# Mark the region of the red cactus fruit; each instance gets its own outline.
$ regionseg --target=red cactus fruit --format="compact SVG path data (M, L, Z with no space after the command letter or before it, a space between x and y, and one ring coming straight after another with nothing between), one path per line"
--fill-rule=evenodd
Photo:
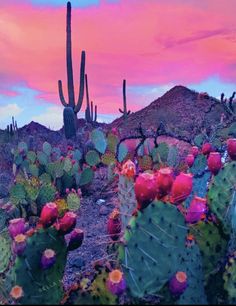
M195 158L199 153L199 148L197 146L193 146L191 149L191 153Z
M74 250L80 247L82 244L84 238L84 234L83 230L82 230L78 228L74 229L70 235L70 237L67 249L70 251Z
M202 150L202 154L207 155L212 151L212 145L209 143L205 143L204 145L203 143Z
M212 174L216 175L218 173L222 166L221 156L219 152L211 152L209 155L207 162L209 170L210 170Z
M232 139L228 139L227 142L227 150L228 154L232 160L236 160L236 138L230 138Z
M25 222L24 218L16 218L18 219L14 219L10 220L8 228L9 232L10 235L12 239L19 234L23 234L25 231Z
M188 174L181 172L176 178L172 186L171 193L171 202L177 204L184 201L191 193L193 184L193 176L192 174Z
M124 292L126 288L126 283L123 274L120 270L116 269L110 272L108 277L107 282L106 284L108 289L112 294L120 296L118 295L120 295Z
M190 167L192 167L192 166L194 162L195 158L193 154L189 154L187 155L185 160L187 165Z
M179 296L180 295L184 292L187 287L187 276L185 272L179 271L171 278L171 280L169 282L169 289L171 293L175 296Z
M121 224L120 213L118 209L114 209L110 215L109 216L109 217L107 225L107 229L108 233L113 241L114 241L118 240L121 232Z
M21 256L23 253L26 247L26 236L23 234L19 234L15 236L13 242L12 249L14 253L15 254L19 256Z
M42 224L44 228L51 226L56 220L58 217L58 209L56 203L51 202L46 204L45 204L41 212L40 218L41 224Z
M43 253L41 259L41 268L45 270L45 269L49 269L50 268L55 264L56 260L56 254L54 250L50 249L46 249Z
M154 200L158 193L158 189L157 182L156 178L154 174L146 173L141 173L136 179L134 188L136 197L138 204L138 209L140 210L145 208L146 207Z
M10 295L13 299L18 300L23 297L24 293L22 287L17 285L13 287L12 288L10 292Z
M157 196L159 199L167 195L171 190L172 185L174 181L174 177L172 169L168 167L164 168L162 168L156 173L155 174L157 184L158 192Z
M59 232L64 235L69 233L73 230L76 225L76 214L72 212L67 212L59 221Z
M195 196L191 202L189 208L188 206L187 212L185 216L185 219L187 223L193 223L197 222L201 220L205 214L207 210L207 202L206 198L203 198Z

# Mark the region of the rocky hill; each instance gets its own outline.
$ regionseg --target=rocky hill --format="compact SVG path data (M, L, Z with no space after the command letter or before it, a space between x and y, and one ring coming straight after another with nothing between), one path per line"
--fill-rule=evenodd
M208 96L202 96L198 93L183 86L175 86L161 97L154 101L146 107L134 113L129 116L127 122L124 122L123 117L119 118L112 122L111 126L122 128L122 130L131 132L135 130L141 121L143 127L147 129L152 128L150 127L156 128L160 122L163 122L167 129L173 133L177 137L181 136L186 137L189 139L200 133L202 128L211 129L220 122L221 115L223 112L223 108L218 99Z

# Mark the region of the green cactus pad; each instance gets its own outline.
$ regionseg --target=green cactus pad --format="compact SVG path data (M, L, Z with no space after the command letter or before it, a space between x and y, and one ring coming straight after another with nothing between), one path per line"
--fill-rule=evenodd
M80 150L76 149L73 153L73 159L79 161L81 160L82 156L82 154Z
M126 145L123 143L122 142L119 146L118 151L118 161L121 162L125 159L128 153L128 149Z
M85 168L82 172L80 178L79 185L81 186L86 185L92 182L94 175L94 173L92 169L90 168Z
M48 157L44 152L38 151L37 154L37 158L40 164L45 166L46 164L47 166L48 161Z
M64 171L69 172L70 172L70 171L72 168L72 163L70 159L69 158L65 158L64 163L64 168L63 166Z
M228 263L226 264L225 271L223 275L224 284L224 288L228 293L228 297L229 303L235 305L236 303L236 285L235 287L236 281L236 264L235 259L231 258L230 258Z
M118 191L119 189L118 196L120 204L119 208L121 213L122 229L125 230L125 229L128 224L137 205L136 196L135 197L134 187L134 183L133 179L127 179L125 176L121 175L119 176Z
M59 236L58 235L55 229L51 228L47 230L39 230L31 237L27 238L27 245L24 253L24 257L17 257L16 261L13 268L16 275L16 285L21 286L24 292L24 295L21 300L22 304L30 305L41 304L43 305L54 304L58 305L62 299L63 295L62 282L66 260L66 245L63 237ZM51 268L44 270L40 267L40 262L42 254L45 249L51 249L55 251L56 255L56 262Z
M36 201L37 198L39 193L39 189L36 187L31 186L29 183L27 183L24 185L26 192L26 196L28 200L29 198L30 203L32 201Z
M0 273L3 273L8 267L10 262L11 256L11 242L9 237L7 233L6 232L2 232L0 235Z
M51 175L50 175L47 173L43 173L39 178L40 182L48 184L51 183Z
M37 156L35 152L33 151L29 151L27 154L27 158L30 162L31 163L33 164L36 160Z
M175 267L176 271L184 271L187 275L187 281L188 285L186 289L180 297L176 304L181 305L206 305L207 301L204 289L203 275L202 268L202 260L198 246L195 244L183 250L183 254L180 259L181 259L181 263Z
M17 205L24 201L26 196L26 192L23 184L22 183L18 183L14 185L13 185L10 190L10 198L13 204Z
M190 168L190 172L195 175L202 175L205 170L205 169L207 166L207 159L204 154L200 154L195 158L193 166Z
M101 273L97 275L90 288L92 296L93 296L96 298L98 298L100 305L117 305L117 297L107 290L106 282L108 278L108 273L104 270L105 271L101 271Z
M140 167L142 171L151 170L152 168L153 162L152 164L152 159L149 155L145 155L141 157L138 157L138 161L139 167Z
M203 265L203 269L205 281L207 281L210 275L217 272L217 267L220 262L224 257L226 253L228 237L224 235L220 225L217 225L213 223L207 222L200 222L190 227L190 231L194 236L199 247L202 257Z
M53 185L49 184L44 184L46 185L42 185L39 191L39 194L37 200L37 204L38 202L41 206L49 202L52 202L55 198L56 193L56 189Z
M199 147L201 147L205 140L205 136L202 134L197 134L199 135L195 136L194 140L194 144Z
M107 146L107 141L105 136L103 132L97 129L96 129L91 132L91 139L94 145L96 150L101 153L104 154L106 150Z
M35 177L38 177L39 175L39 168L34 164L30 164L29 167L30 174Z
M67 202L69 210L74 211L78 210L80 207L80 198L76 193L70 192L67 196Z
M219 220L223 223L225 231L228 233L231 231L231 227L232 225L231 220L233 211L232 210L232 202L235 198L236 174L236 162L231 162L224 165L217 175L214 178L210 186L207 197L208 197L208 203L211 210L215 213Z
M101 159L102 163L109 166L110 164L114 164L116 163L116 159L115 154L109 151L106 151L108 152L104 152L106 153L102 155Z
M100 163L100 158L98 153L94 150L89 150L91 151L88 151L85 157L86 163L91 166L95 166Z
M180 159L178 150L176 146L170 146L168 154L167 162L170 167L174 167L174 168L178 167L179 163L180 163Z
M118 137L115 135L111 133L110 133L107 138L107 146L108 150L115 154L116 153L117 145L119 141Z
M154 201L143 212L139 212L137 217L133 217L130 221L129 226L130 228L125 231L124 239L126 242L119 249L119 258L123 267L128 288L131 294L136 297L142 297L146 294L152 294L159 291L176 271L176 267L180 264L180 259L182 250L185 246L185 240L187 232L187 228L183 217L176 207L172 205Z
M47 156L51 156L50 155L52 152L52 148L51 144L47 143L49 142L44 142L43 145L43 151Z
M26 143L24 142L20 142L18 145L18 151L20 152L21 151L25 151L23 152L27 154L28 150L28 147Z

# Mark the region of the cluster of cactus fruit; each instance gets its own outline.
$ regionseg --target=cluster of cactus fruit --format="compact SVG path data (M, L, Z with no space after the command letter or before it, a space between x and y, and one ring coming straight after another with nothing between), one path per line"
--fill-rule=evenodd
M58 148L52 148L49 143L44 143L42 151L30 151L25 143L20 143L14 152L15 182L11 189L11 202L26 212L21 216L28 217L27 213L40 216L35 227L29 229L23 218L10 221L9 231L12 242L11 248L9 236L1 234L2 248L1 272L5 273L9 268L9 263L13 260L11 271L11 282L14 286L8 286L9 296L24 303L33 303L40 300L45 305L48 301L48 291L53 287L54 293L52 300L56 303L62 299L63 293L61 281L66 261L67 252L75 249L80 246L83 239L83 232L79 229L74 229L77 217L74 213L80 206L81 192L76 190L82 186L81 178L88 184L92 179L91 172L101 165L105 165L119 173L119 205L109 216L107 228L116 258L108 270L98 274L86 289L80 284L74 294L77 305L87 300L94 304L115 304L120 295L124 293L129 297L142 300L145 296L158 295L163 302L170 301L176 304L205 304L209 299L209 283L214 275L220 275L218 287L227 294L227 302L235 301L236 295L234 285L235 270L234 265L236 246L236 224L235 220L236 190L236 139L228 139L226 146L227 158L223 158L222 152L216 152L212 143L203 143L201 148L194 146L186 156L184 171L180 167L180 160L177 149L162 143L156 146L149 139L139 146L140 142L136 140L130 140L120 143L117 131L113 130L106 134L99 129L95 129L90 134L91 143L85 151L69 147L64 157ZM69 244L63 237L70 232ZM137 158L132 154L139 145ZM27 277L21 277L27 270ZM60 248L60 257L56 255ZM134 162L128 159L134 157ZM87 174L91 179L86 179Z

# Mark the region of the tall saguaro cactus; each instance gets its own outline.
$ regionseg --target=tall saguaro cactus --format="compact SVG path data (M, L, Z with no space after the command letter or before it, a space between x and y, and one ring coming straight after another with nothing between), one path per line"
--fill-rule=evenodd
M66 30L66 51L67 73L68 95L69 101L68 99L68 103L67 103L64 96L62 86L62 82L60 79L58 82L58 86L60 99L63 106L67 107L71 107L76 115L80 110L81 109L84 95L84 86L85 64L85 51L82 51L81 55L80 78L80 83L79 94L77 104L75 101L74 83L73 76L72 52L71 31L71 4L69 0L67 3L67 7Z
M127 109L126 94L126 81L124 78L123 83L123 110L119 109L119 111L123 114L123 118L126 119L130 113L130 109L128 112Z

